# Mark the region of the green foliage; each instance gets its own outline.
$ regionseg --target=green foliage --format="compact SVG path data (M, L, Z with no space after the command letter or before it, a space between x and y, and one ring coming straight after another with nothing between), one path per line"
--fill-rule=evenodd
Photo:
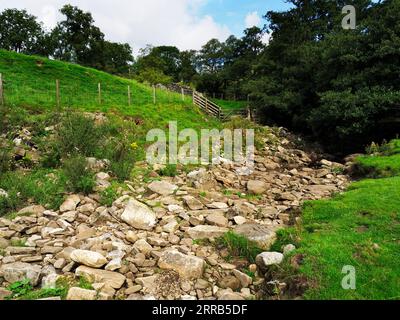
M229 252L232 257L237 257L246 258L250 263L254 263L256 256L262 252L262 250L256 244L245 237L241 235L235 233L230 231L224 235L216 240L217 247L227 248Z
M8 198L0 197L0 216L10 212L14 212L23 207L28 201L28 199L34 200L35 203L45 206L53 210L57 210L62 203L66 185L65 177L60 172L51 170L41 169L37 169L29 173L17 172L8 172L0 177L0 187L8 192Z
M100 204L103 206L111 207L114 201L118 198L118 194L113 186L109 187L100 193Z
M6 172L10 170L11 166L10 148L2 146L0 148L0 176Z
M26 241L24 240L18 239L20 240L11 240L11 246L16 247L26 247L27 245L26 246Z
M83 276L79 277L79 279L78 286L83 289L92 290L93 290L93 287L91 282Z
M30 283L30 279L26 279L21 281L13 283L7 289L13 293L5 299L10 300L14 299L19 300L34 300L60 296L61 298L65 298L67 294L69 287L64 285L58 280L56 288L46 288L35 290Z
M65 160L63 167L63 171L65 176L67 180L67 186L71 192L82 192L88 194L92 192L95 186L94 173L87 168L87 162L85 158L80 156L75 157Z
M125 136L117 138L112 138L107 145L107 152L106 150L107 157L111 162L110 169L117 178L122 182L131 178L131 174L136 160L135 153L130 142L128 137Z
M57 134L57 148L61 153L63 157L75 155L79 154L83 156L93 156L98 146L101 135L100 131L92 119L80 113L73 112L65 114Z
M178 172L177 171L177 166L175 165L168 165L164 168L159 170L158 172L160 176L173 177L177 176Z
M13 283L8 286L7 289L12 292L11 296L8 297L8 299L13 299L21 297L26 295L32 291L34 289L33 288L29 279L24 279L24 280Z

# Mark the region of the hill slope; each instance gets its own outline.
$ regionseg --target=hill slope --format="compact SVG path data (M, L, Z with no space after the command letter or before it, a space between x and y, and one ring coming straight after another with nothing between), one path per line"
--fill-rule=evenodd
M187 96L183 102L181 95L157 89L156 94L156 105L153 100L153 88L136 82L132 80L122 78L92 69L73 64L51 60L41 57L24 55L6 51L0 49L0 69L4 82L4 95L7 105L27 107L37 109L56 110L56 80L60 80L60 100L62 108L72 107L88 111L116 112L120 114L132 116L147 120L154 124L163 124L173 120L177 120L180 126L195 128L200 128L211 121L192 105L191 98ZM131 105L129 105L128 94L128 86L130 86L131 94ZM99 99L98 84L101 83L101 103Z

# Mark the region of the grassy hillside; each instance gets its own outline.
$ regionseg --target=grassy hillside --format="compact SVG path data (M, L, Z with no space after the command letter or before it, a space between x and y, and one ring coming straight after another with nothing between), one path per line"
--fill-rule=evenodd
M50 110L56 110L56 80L60 80L60 94L61 106L65 108L70 107L87 111L117 112L122 115L134 116L145 120L153 125L166 123L176 119L181 127L198 128L211 125L218 125L215 121L206 117L197 109L193 105L189 95L183 102L181 95L157 89L156 94L156 105L153 101L153 88L133 81L81 66L34 56L28 56L11 52L0 50L0 72L3 76L5 101L8 105ZM131 86L131 107L128 102L128 86ZM98 86L101 82L102 99L99 103Z
M361 157L358 162L368 167L368 172L376 169L376 175L380 175L383 167L387 176L391 172L393 176L379 179L368 179L352 184L346 193L337 196L330 200L314 201L305 204L301 226L282 232L280 241L276 245L276 249L285 244L294 242L298 248L290 258L301 257L302 262L299 269L295 268L291 259L287 259L284 270L279 272L283 278L289 278L302 282L305 278L308 286L304 296L309 299L400 299L400 245L400 198L396 195L400 194L400 179L398 170L400 161L397 154L389 156L383 154L372 157ZM341 270L345 266L353 266L356 271L356 290L344 290L341 285L344 275ZM399 153L398 146L400 141L396 140L389 144L387 152L391 153Z
M244 109L247 107L248 103L245 101L233 101L227 100L213 99L213 103L214 102L218 105L225 111L234 111Z

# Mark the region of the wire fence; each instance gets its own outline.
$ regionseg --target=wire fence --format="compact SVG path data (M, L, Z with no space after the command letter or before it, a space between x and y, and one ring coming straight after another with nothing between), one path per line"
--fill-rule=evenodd
M151 87L143 85L123 83L119 84L101 83L90 83L84 84L77 82L71 84L71 80L65 81L57 79L50 81L22 81L10 80L5 76L0 74L0 104L29 106L36 107L53 108L57 109L72 107L92 109L126 108L170 103L175 104L192 103L192 98L186 95L173 92L166 88L162 88L155 86Z

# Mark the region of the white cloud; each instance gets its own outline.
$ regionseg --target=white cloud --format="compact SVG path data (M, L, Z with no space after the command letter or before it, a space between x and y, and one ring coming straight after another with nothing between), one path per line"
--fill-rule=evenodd
M245 19L245 22L246 28L250 28L255 26L259 26L260 25L262 20L257 11L253 11L255 12L248 13Z
M58 11L64 4L69 3L92 13L97 25L105 33L107 40L130 43L136 52L147 44L160 45L175 45L182 50L191 49L198 49L213 37L224 41L231 33L228 27L217 23L211 16L199 15L199 10L208 0L115 0L111 1L107 0L27 0L15 0L10 4L4 4L4 0L0 2L0 10L11 8L25 9L39 18L47 28L52 28L62 16Z

